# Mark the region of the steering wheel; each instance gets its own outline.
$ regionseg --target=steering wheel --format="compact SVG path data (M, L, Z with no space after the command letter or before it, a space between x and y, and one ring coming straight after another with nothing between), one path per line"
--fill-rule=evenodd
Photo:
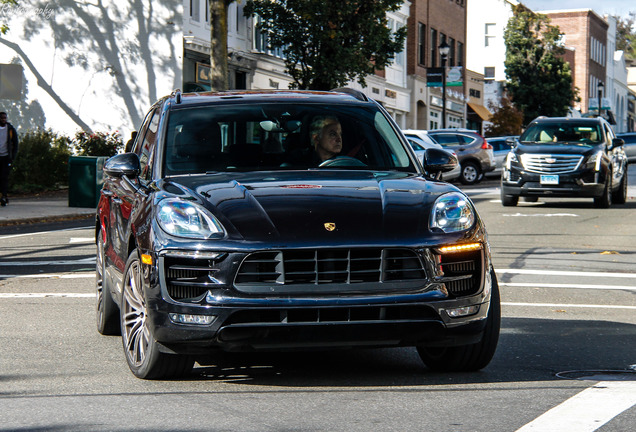
M326 160L319 164L319 167L355 167L368 166L358 159L352 157L346 156L337 156Z

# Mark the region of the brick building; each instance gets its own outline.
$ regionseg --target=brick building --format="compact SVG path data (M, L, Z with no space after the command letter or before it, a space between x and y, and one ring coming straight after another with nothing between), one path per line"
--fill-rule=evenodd
M570 50L574 50L574 62L571 66L575 87L579 89L580 102L575 103L574 107L584 113L589 112L590 98L595 102L598 97L598 85L601 81L606 86L608 49L607 45L609 24L591 9L577 10L555 11L542 12L550 18L551 24L559 27L564 36L563 42L565 47Z
M407 72L411 97L411 107L407 120L408 129L429 129L442 127L442 96L441 87L427 87L427 69L441 67L441 58L438 47L445 41L450 47L450 52L446 63L447 69L462 67L453 71L461 71L462 80L460 85L447 85L446 127L464 127L466 113L465 90L463 83L465 79L464 69L466 57L466 29L467 25L466 0L412 0L408 19L407 62Z

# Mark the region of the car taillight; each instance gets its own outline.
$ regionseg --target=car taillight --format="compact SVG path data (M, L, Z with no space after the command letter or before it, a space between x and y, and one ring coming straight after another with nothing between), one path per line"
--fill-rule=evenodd
M487 142L485 138L482 137L483 140L484 138L484 141L481 147L483 149L488 150L493 149L492 145L491 145Z

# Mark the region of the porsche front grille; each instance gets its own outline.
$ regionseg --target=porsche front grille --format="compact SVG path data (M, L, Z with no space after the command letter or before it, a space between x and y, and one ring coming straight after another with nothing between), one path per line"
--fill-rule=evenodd
M212 260L202 259L181 259L165 258L165 275L167 290L170 297L177 300L200 297L215 285L214 280L214 275L218 270Z
M443 274L443 280L450 294L458 297L475 294L479 291L482 278L482 253L480 249L479 251L473 251L453 254L443 255L441 259L441 267Z
M235 281L236 286L260 284L285 285L360 284L424 279L426 275L419 257L413 250L395 248L393 249L334 249L267 251L250 254L242 263Z

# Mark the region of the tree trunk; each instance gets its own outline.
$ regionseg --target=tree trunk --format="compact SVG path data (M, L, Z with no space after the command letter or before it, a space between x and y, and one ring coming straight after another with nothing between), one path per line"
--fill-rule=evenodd
M229 86L228 81L228 60L227 37L227 26L228 6L235 0L210 0L209 4L210 12L211 40L210 67L210 82L212 91L220 91L227 90Z

